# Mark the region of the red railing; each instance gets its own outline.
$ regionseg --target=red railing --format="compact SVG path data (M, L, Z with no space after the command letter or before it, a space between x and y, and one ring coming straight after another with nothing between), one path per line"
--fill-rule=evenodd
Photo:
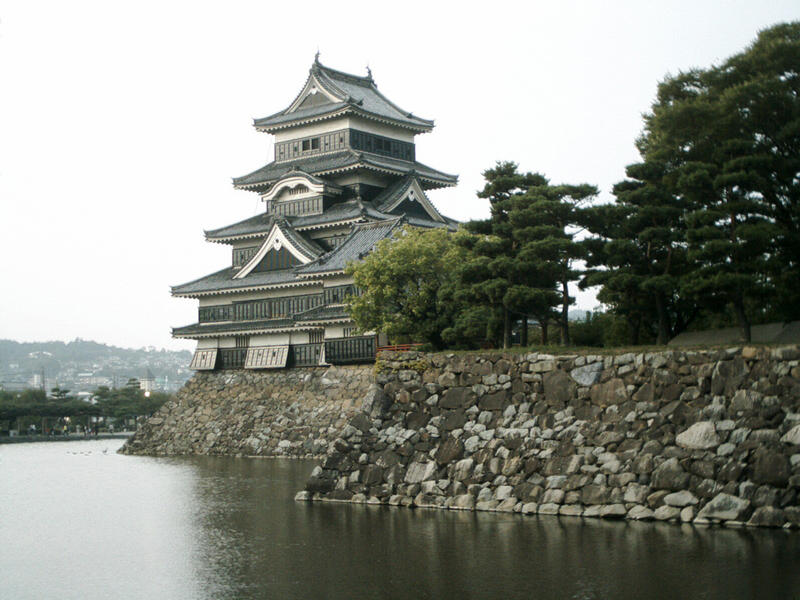
M378 352L383 351L406 352L415 350L421 347L424 344L418 343L411 344L400 344L384 346L379 346L377 349Z

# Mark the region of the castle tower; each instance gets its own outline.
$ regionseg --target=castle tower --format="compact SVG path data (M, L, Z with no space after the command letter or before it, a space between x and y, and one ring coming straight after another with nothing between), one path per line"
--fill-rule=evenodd
M362 259L380 240L389 237L403 225L455 229L458 223L440 214L427 197L428 190L455 185L458 179L416 161L415 135L431 131L434 123L403 110L380 93L370 71L365 78L324 67L316 57L302 90L285 110L253 122L257 130L274 135L274 160L254 172L234 179L235 188L258 193L265 211L246 220L205 232L207 241L231 245L231 264L212 274L172 288L172 296L199 299L198 323L172 329L173 337L195 339L198 343L190 368L201 370L240 368L257 369L373 361L376 347L376 335L357 335L343 303L346 295L359 293L344 270L349 262Z

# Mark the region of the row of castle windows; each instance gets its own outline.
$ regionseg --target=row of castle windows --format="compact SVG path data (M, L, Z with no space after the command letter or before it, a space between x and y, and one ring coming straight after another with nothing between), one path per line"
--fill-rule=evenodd
M348 295L360 295L361 291L355 285L342 285L323 289L323 293L302 295L279 298L240 302L227 305L200 307L198 315L200 323L226 321L250 320L278 318L287 318L299 313L306 311L324 304L341 304Z
M275 147L275 156L277 161L281 161L312 154L342 149L348 146L355 150L359 150L409 161L415 161L415 145L411 143L354 129L348 129L329 133L324 135L277 143Z

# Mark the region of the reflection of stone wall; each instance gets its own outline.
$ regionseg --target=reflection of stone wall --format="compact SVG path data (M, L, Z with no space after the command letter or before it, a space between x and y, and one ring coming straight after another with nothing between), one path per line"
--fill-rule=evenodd
M796 346L770 349L750 347L702 351L673 351L611 355L427 355L415 353L384 353L379 360L377 382L366 395L362 412L355 414L335 441L323 465L315 469L299 499L317 499L461 509L707 523L720 521L730 525L800 526L800 349Z
M292 369L276 371L227 371L196 374L177 394L175 400L166 404L123 446L121 452L128 454L166 455L187 454L210 454L256 456L283 456L302 457L323 455L357 408L356 401L360 402L373 378L371 366Z

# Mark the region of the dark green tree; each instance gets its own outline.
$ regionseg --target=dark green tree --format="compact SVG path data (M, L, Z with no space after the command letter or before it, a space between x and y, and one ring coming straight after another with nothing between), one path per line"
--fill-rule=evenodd
M694 316L694 304L686 301L679 293L679 283L693 268L688 258L685 240L686 228L684 220L686 201L680 196L670 193L665 180L666 165L652 161L627 166L628 179L615 185L616 204L591 207L585 211L586 224L595 235L584 242L587 253L587 273L581 285L603 285L597 299L610 306L615 313L627 319L631 333L631 343L638 344L641 327L655 332L657 343L666 344L670 338L685 329Z
M588 185L566 185L552 186L543 175L536 173L520 173L514 162L498 162L495 167L484 171L485 187L477 196L490 200L490 219L468 222L464 227L474 236L462 238L461 243L469 249L468 259L458 271L463 300L474 305L482 305L491 310L499 310L502 316L502 347L509 347L513 322L522 317L522 344L527 344L527 316L534 316L542 328L543 343L547 343L548 323L556 319L560 326L562 343L569 343L568 322L568 306L573 301L568 292L568 284L577 277L572 263L583 254L582 246L574 240L580 221L581 204L596 195L596 188Z
M730 308L745 340L750 340L750 323L755 319L780 318L790 320L800 315L800 292L796 283L800 277L800 75L800 22L777 25L761 32L755 42L742 52L709 69L697 69L668 78L659 85L657 99L645 121L645 131L638 144L645 163L664 164L663 190L684 201L687 255L694 266L681 280L679 288L700 306L717 311Z

